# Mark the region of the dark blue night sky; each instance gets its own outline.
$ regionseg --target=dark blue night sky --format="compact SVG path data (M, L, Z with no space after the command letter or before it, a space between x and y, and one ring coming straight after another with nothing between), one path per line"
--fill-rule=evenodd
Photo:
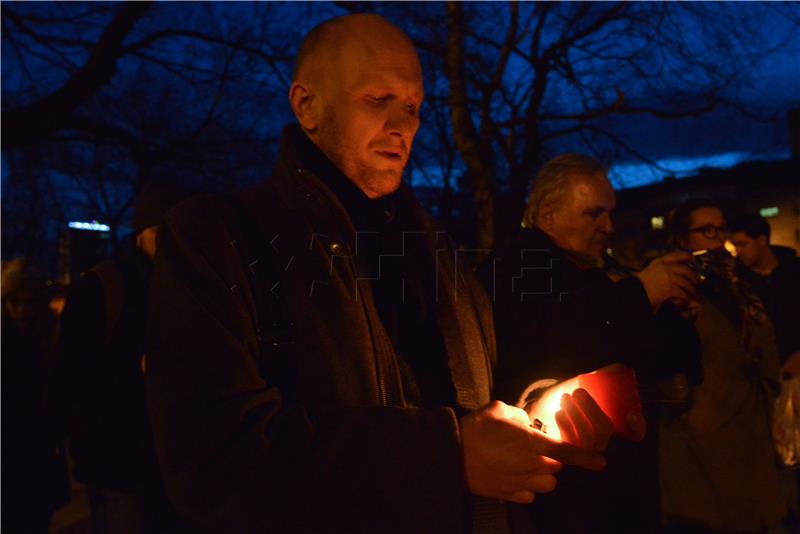
M354 11L380 12L407 31L417 43L426 75L426 101L408 175L414 185L468 192L464 163L455 145L449 110L450 84L444 63L448 33L444 3L169 3L144 4L31 2L2 4L3 221L37 218L45 229L75 217L125 225L133 193L148 181L166 176L197 182L207 188L228 190L263 178L271 167L281 127L292 119L286 100L292 62L300 38L320 20ZM671 175L684 176L704 166L728 166L747 160L787 158L789 151L786 111L800 106L800 3L637 3L464 3L464 65L473 121L494 153L490 162L497 195L511 195L519 205L525 186L543 160L566 150L587 152L609 163L616 187L633 187ZM106 49L98 44L126 9L135 11L112 51L111 69L91 71L93 54ZM500 48L508 37L515 44L506 64L500 61ZM95 86L69 84L90 70ZM516 33L509 34L511 17L516 17ZM34 214L33 205L49 206Z

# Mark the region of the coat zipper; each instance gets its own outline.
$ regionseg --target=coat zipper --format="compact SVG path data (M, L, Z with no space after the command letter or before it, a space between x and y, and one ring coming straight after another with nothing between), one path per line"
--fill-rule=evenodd
M374 350L375 370L379 401L382 407L388 407L388 397L385 380L384 370L380 353L376 350ZM362 302L362 306L368 319L371 335L374 335L374 325L372 324L366 304ZM357 267L351 257L349 262L349 267L353 276L357 279ZM373 336L373 348L376 349L375 342Z
M376 374L379 397L382 407L388 406L388 402L387 397L385 381L380 364L378 355L376 353Z

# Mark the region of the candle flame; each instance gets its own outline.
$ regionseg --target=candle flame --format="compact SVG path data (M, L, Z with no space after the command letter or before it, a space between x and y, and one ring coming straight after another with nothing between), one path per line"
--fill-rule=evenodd
M567 393L570 394L580 387L579 381L575 378L558 384L545 391L530 411L530 415L531 419L538 419L543 425L542 431L554 439L560 441L561 439L561 433L555 419L555 415L561 408L560 404L562 396Z

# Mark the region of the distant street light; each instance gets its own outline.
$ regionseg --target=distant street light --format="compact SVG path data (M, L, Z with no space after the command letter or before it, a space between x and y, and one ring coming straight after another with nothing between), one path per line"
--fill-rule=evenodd
M103 224L96 222L98 221L86 222L82 222L75 221L71 222L68 222L68 227L81 230L95 231L102 232L106 232L110 231L110 226Z

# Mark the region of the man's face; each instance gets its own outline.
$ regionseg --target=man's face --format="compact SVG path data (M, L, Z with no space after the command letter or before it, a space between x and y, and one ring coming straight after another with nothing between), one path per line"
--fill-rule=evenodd
M600 260L613 232L611 214L616 206L615 194L609 180L602 174L572 176L563 197L563 201L543 210L542 229L551 237L558 247L576 254L596 260Z
M693 251L708 249L719 249L724 247L724 242L727 236L725 228L727 224L722 213L718 208L710 207L703 207L692 212L689 218L689 230L685 240L685 247Z
M312 136L316 144L340 170L372 199L394 192L400 185L404 168L408 161L414 137L419 127L419 110L424 94L420 64L415 51L403 43L399 46L371 42L368 46L344 45L338 60L326 65L324 82L317 88L323 104L323 111L318 130Z
M762 257L766 243L766 236L760 236L753 238L743 232L735 232L731 235L730 240L736 249L737 257L746 267L751 268L758 264Z

